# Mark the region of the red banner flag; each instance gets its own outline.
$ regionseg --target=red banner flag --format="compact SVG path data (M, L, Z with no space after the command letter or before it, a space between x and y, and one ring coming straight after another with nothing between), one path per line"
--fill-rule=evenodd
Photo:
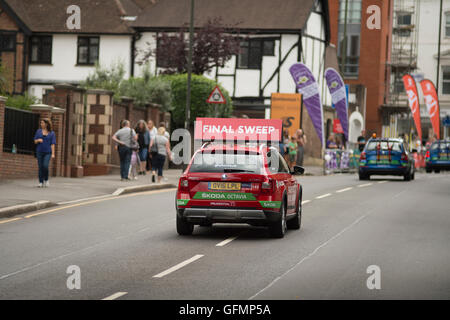
M415 124L420 140L422 140L421 118L420 117L420 108L417 89L416 84L414 78L408 74L403 76L403 81L404 85L408 98L409 106L414 119Z
M432 127L434 131L437 136L437 139L440 139L440 110L438 98L434 84L429 80L425 79L420 82L424 97L425 102L431 119Z

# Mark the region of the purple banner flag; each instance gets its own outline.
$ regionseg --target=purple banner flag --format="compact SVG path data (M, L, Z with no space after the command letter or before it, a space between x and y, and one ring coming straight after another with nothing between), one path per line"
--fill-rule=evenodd
M307 66L301 63L296 63L289 69L292 76L296 84L298 91L302 94L303 98L303 102L306 108L323 147L325 146L324 130L323 125L323 112L322 105L320 97L318 85L312 73Z
M332 101L335 106L336 113L339 120L342 126L346 140L348 140L348 105L345 85L339 73L335 69L331 68L327 68L325 71L325 77L332 99Z

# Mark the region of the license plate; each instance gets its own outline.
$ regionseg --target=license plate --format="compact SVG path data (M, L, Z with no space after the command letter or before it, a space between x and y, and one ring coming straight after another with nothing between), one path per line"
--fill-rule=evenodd
M389 156L385 155L381 155L380 157L379 155L379 160L389 160Z
M241 189L241 183L227 182L209 182L208 185L208 189L211 190L219 190L236 191L240 191Z

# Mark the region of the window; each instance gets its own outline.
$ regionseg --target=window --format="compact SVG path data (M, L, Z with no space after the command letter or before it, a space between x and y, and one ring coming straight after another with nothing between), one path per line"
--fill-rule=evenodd
M169 36L167 37L161 37L157 39L157 44L156 63L158 68L178 68L185 65L186 63L185 59L177 61L173 57L183 57L183 54L181 50L186 50L184 43L184 39L181 43L179 36ZM171 53L180 52L180 54L176 54L168 55L169 51ZM187 53L184 55L187 56Z
M252 39L241 41L241 50L238 61L238 67L248 69L261 69L262 57L265 56L274 56L274 51L275 41L272 39Z
M442 92L442 94L450 94L450 66L448 66L443 68Z
M236 151L232 153L228 150L220 150L218 151L197 153L193 161L189 172L221 173L248 173L261 174L263 166L261 157L259 154L240 151Z
M361 0L348 0L347 9L347 23L350 24L360 24L361 22ZM340 2L339 15L339 23L345 24L345 10L346 2L345 0L341 0Z
M400 25L411 25L412 17L411 19L411 14L403 13L399 13L397 17L397 24Z
M16 39L16 35L15 34L7 33L4 33L0 34L0 51L14 51L16 42L15 39Z
M409 29L395 29L395 34L400 37L410 37L411 33L411 30Z
M450 12L449 12L445 14L445 35L446 37L450 37Z
M78 53L77 64L82 65L91 65L95 64L98 60L99 56L99 37L78 37Z
M30 63L48 64L52 64L52 36L31 36L30 55Z

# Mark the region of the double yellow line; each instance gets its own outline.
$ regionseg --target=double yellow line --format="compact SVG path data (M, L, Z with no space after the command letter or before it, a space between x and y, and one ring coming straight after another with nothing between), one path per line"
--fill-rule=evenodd
M46 210L36 213L27 215L23 217L14 218L6 220L0 221L0 224L4 224L24 219L27 219L59 211L66 209L87 205L107 201L117 199L121 199L125 198L145 195L149 195L173 191L178 190L175 188L171 188L169 189L165 189L149 191L130 194L118 196L113 196L106 198L94 200L87 200L87 201L69 205L58 207L51 209Z

